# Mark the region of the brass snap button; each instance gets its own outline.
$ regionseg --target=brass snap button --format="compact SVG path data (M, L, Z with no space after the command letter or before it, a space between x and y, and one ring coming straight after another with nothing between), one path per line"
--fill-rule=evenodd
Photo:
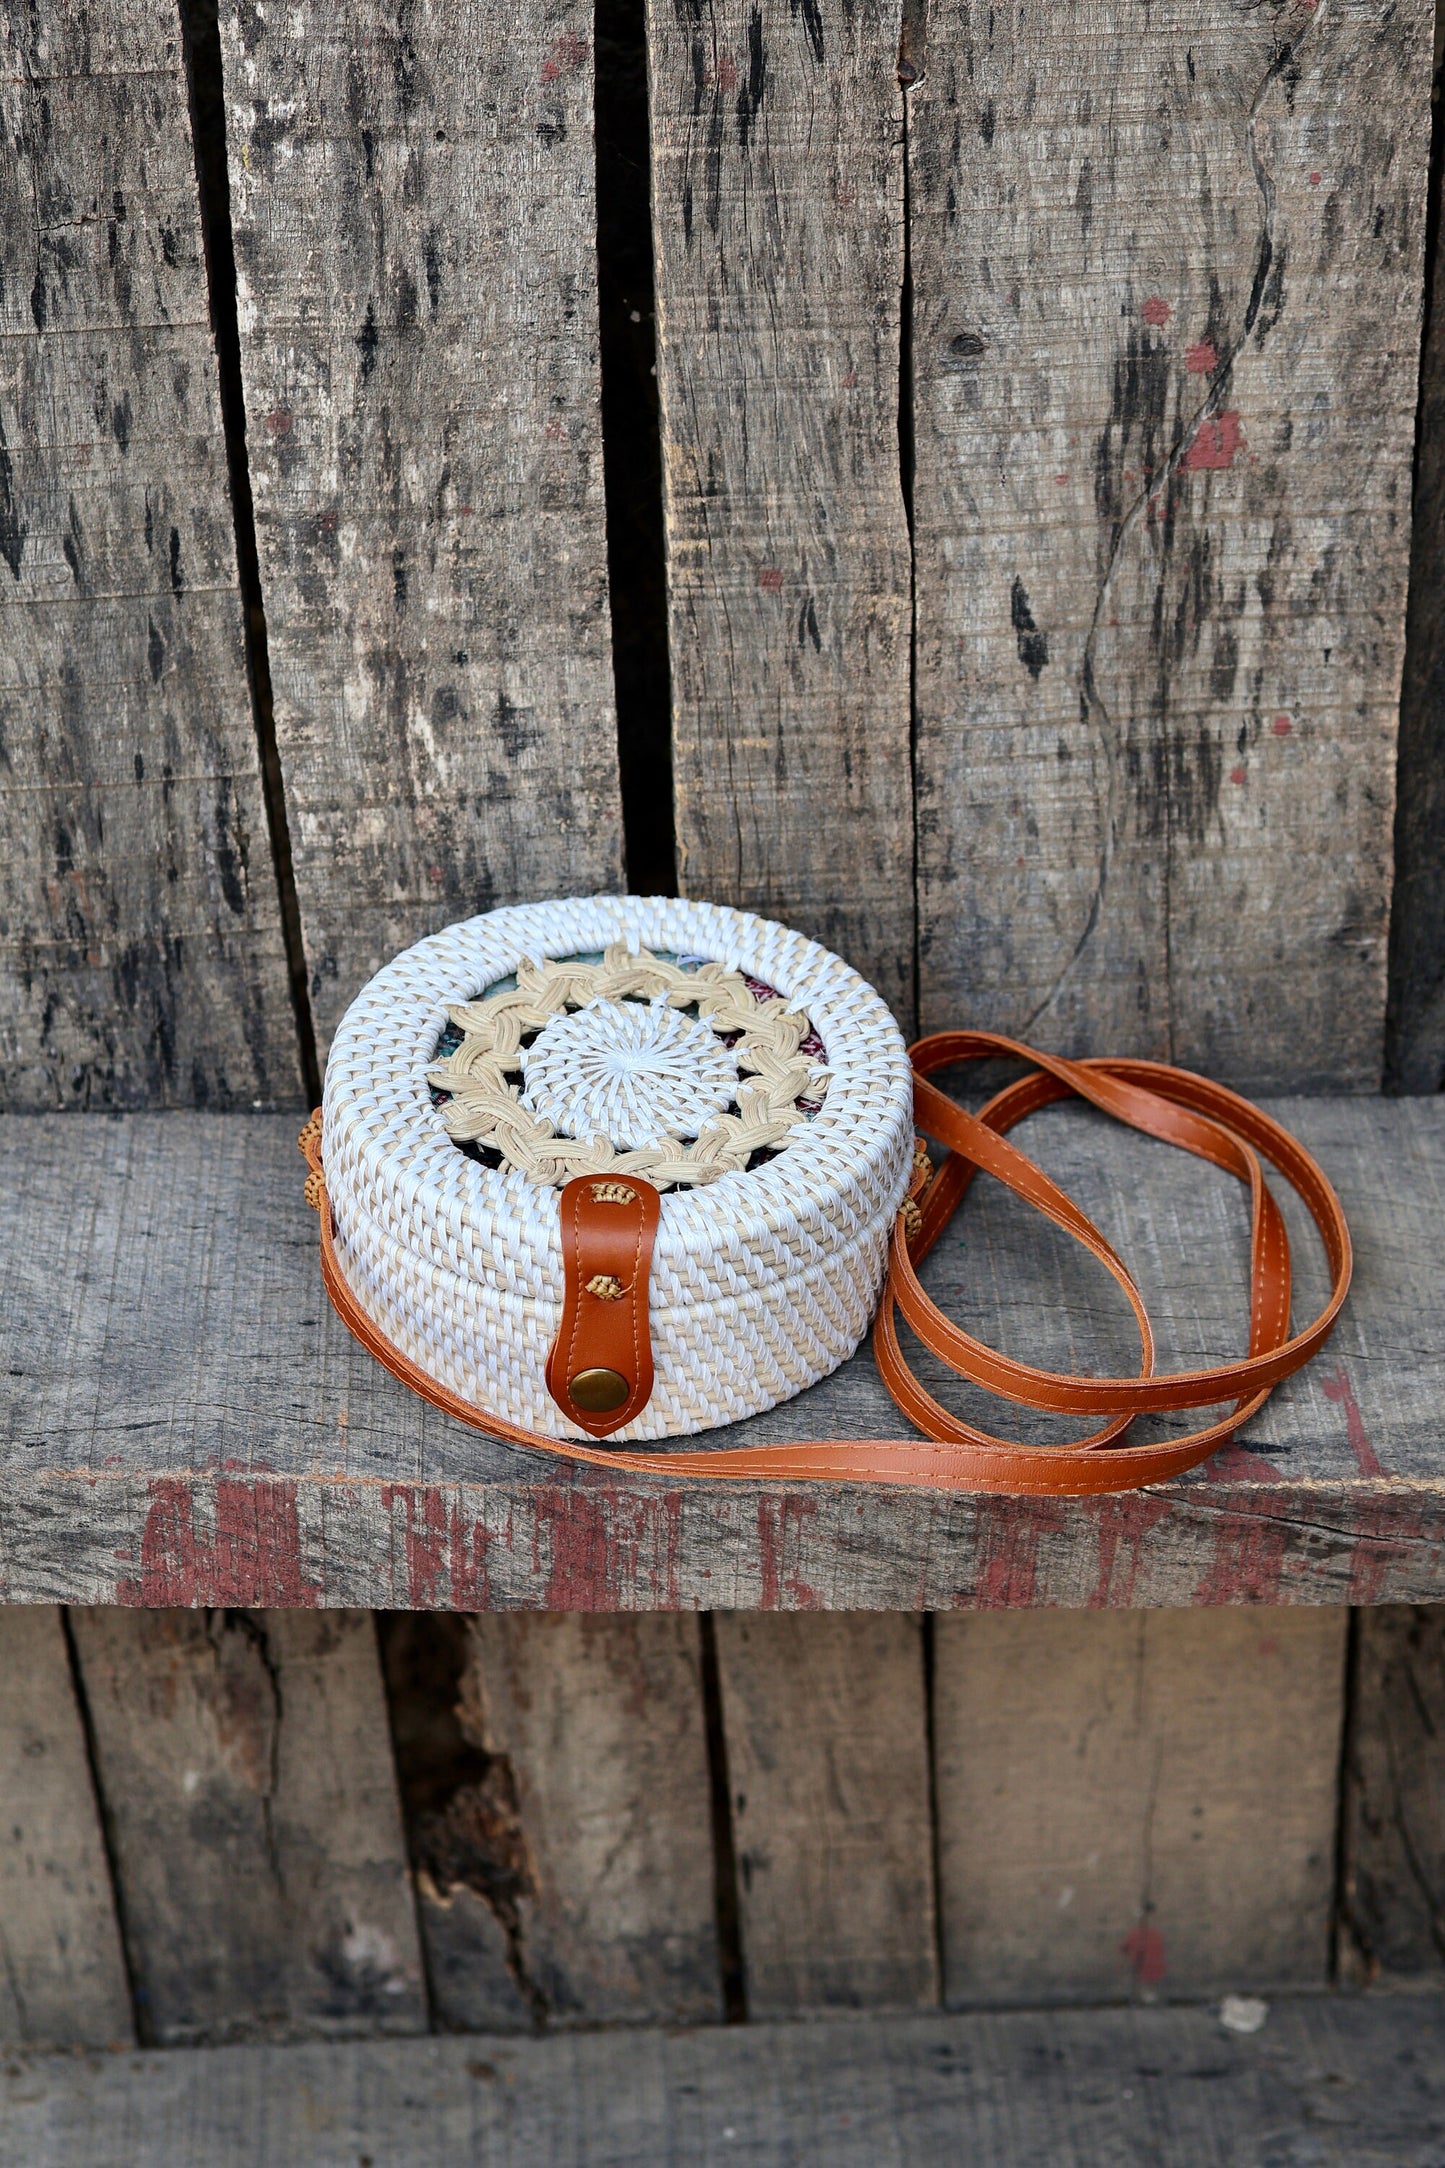
M594 1367L577 1372L568 1382L568 1395L575 1406L591 1414L609 1413L623 1405L632 1390L628 1380L615 1370L604 1367Z

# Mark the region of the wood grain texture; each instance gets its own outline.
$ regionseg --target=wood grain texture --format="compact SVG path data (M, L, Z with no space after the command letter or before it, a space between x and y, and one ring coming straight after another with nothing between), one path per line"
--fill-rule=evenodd
M0 102L7 153L0 176L0 946L0 1103L21 1108L297 1104L301 1093L296 1041L242 646L242 621L177 11L163 0L106 0L97 7L6 10L0 25Z
M426 2022L419 1954L371 1619L359 1613L148 1611L76 1610L73 1621L119 1883L122 1916L143 2038L161 2046L229 2039L422 2030Z
M880 1489L669 1482L664 1448L649 1479L587 1473L498 1444L434 1414L359 1350L324 1301L292 1121L184 1115L28 1118L0 1125L0 1587L6 1600L490 1610L883 1609L1425 1602L1445 1596L1445 1499L1438 1416L1445 1319L1439 1227L1445 1207L1445 1100L1296 1100L1272 1108L1317 1154L1339 1190L1356 1237L1357 1282L1327 1351L1274 1397L1241 1444L1186 1482L1092 1501L1021 1501ZM1032 1122L1023 1141L1136 1268L1161 1334L1160 1363L1223 1357L1246 1342L1247 1217L1236 1185L1192 1160L1066 1108ZM1005 1192L981 1183L925 1270L929 1284L959 1322L1008 1349L1093 1366L1135 1360L1128 1317L1105 1275ZM897 1436L903 1427L866 1350L808 1393L743 1427L759 1439ZM1319 1298L1321 1261L1299 1241L1296 1316Z
M917 742L922 1026L970 1022L1073 1051L1157 1054L1255 1088L1370 1089L1380 1078L1397 698L1402 649L1421 282L1431 22L1426 0L1382 11L1369 0L1238 8L1218 0L1093 0L1048 15L941 0L930 16L928 74L911 98L910 187L917 396Z
M130 2044L135 2033L107 1860L60 1616L52 1607L0 1608L0 2039L8 2049L103 2047Z
M1436 1L1434 106L1438 148L1432 166L1434 253L1427 271L1427 316L1420 370L1409 599L1400 711L1395 863L1386 1044L1387 1087L1429 1093L1445 1087L1445 225L1441 221L1445 155L1438 147L1445 85L1445 6Z
M936 1621L934 1712L939 1861L946 1999L955 2004L1182 1996L1327 1982L1346 1625L1343 1611L1233 1611L1196 1614L1142 1611L1076 1619L1037 1613Z
M1445 1974L1445 1608L1390 1606L1362 1613L1358 1620L1343 1807L1344 1890L1340 1944L1341 1971L1356 1981L1419 1981L1437 1985Z
M908 1023L914 1011L911 783L909 771L909 551L900 478L898 421L903 192L897 0L826 11L776 0L656 0L649 13L657 336L672 637L675 796L681 891L741 905L793 923L848 956Z
M1445 2121L1441 2016L1436 1998L1314 1998L1274 2003L1263 2031L1245 2038L1223 2029L1213 2008L1164 2008L918 2017L572 2036L536 2041L441 2040L376 2042L44 2061L0 2067L0 2168L164 2168L202 2158L209 2168L352 2167L479 2168L497 2162L566 2163L568 2168L724 2168L787 2168L799 2161L835 2168L1038 2168L1257 2168L1436 2168Z
M923 2008L939 2001L927 1733L920 1621L916 1615L838 1615L824 1619L721 1613L716 1621L748 2012L751 2017L830 2008Z
M525 10L510 0L425 0L398 13L377 0L222 10L242 366L276 712L313 1006L322 1046L358 987L393 953L442 925L505 902L620 886L621 840L608 626L597 354L590 10L571 0Z
M455 2031L525 2031L578 2023L716 2020L721 2004L697 1622L690 1618L515 1617L508 1619L460 1618L434 1613L392 1614L381 1623L391 1715L435 2024Z
M697 1621L684 1617L620 1618L552 1614L544 1617L477 1617L471 1622L472 1660L463 1685L463 1726L472 1742L503 1763L514 1802L523 1865L515 1902L514 1950L518 1977L540 2021L550 2024L661 2020L696 2023L722 2016ZM452 2023L473 2023L477 2013L465 2005L451 2012Z

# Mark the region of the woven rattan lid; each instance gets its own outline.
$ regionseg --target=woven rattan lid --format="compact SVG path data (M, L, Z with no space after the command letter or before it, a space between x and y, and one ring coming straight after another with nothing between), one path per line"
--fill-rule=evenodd
M700 1265L718 1289L790 1275L820 1247L842 1248L896 1207L910 1157L912 1085L900 1032L879 996L837 956L788 928L732 909L673 899L601 897L510 907L461 923L415 945L382 969L347 1010L329 1054L324 1105L324 1147L329 1185L341 1227L364 1240L361 1222L420 1264L493 1282L515 1296L555 1301L561 1286L555 1181L603 1162L566 1156L569 1144L588 1153L601 1131L624 1167L667 1184L653 1270L658 1302L697 1291ZM470 1122L465 1080L447 1073L466 1029L499 988L515 1004L519 971L586 958L564 1004L543 973L553 1011L501 1081L515 1102L522 1135ZM590 999L605 957L623 947L629 958L661 960L657 980L683 970L698 985L703 1015L675 985L671 998L644 990L623 1002ZM747 1011L708 983L743 976L760 1017L786 1017L782 1047L750 1056ZM727 1159L724 1171L688 1162L700 1151ZM650 1171L646 1147L673 1139ZM546 1160L548 1135L557 1137L558 1168ZM477 1060L499 1082L486 1045Z

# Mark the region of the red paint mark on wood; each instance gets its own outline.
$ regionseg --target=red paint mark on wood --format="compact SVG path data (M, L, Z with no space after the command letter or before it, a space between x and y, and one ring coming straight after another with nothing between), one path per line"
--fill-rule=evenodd
M1273 734L1277 737L1284 737L1290 735L1292 730L1291 718L1287 715L1282 714L1275 717L1271 726Z
M615 1609L616 1576L608 1538L606 1494L594 1491L572 1490L557 1486L539 1494L533 1522L532 1557L534 1574L548 1574L540 1608L550 1610L591 1611Z
M575 33L567 33L555 39L548 58L543 63L539 79L545 85L557 81L564 71L573 72L586 60L589 50L588 41Z
M195 1500L206 1495L182 1478L158 1478L148 1485L149 1504L141 1545L140 1578L124 1577L117 1583L116 1603L153 1608L198 1606L308 1608L319 1606L322 1590L303 1573L297 1484L291 1481L241 1482L218 1480L214 1492L214 1536L209 1540L197 1533L194 1518Z
M1213 342L1207 337L1187 347L1185 354L1186 370L1192 374L1206 375L1213 372L1218 364L1218 355Z
M566 424L559 418L554 416L548 419L544 426L543 434L545 439L554 442L565 442L569 439Z
M1440 1560L1441 1539L1433 1501L1403 1490L1354 1499L1344 1509L1354 1521L1347 1600L1354 1604L1368 1605L1384 1600L1399 1600L1408 1593L1405 1584L1434 1586Z
M469 1528L459 1507L453 1506L450 1517L449 1540L450 1605L457 1610L486 1610L492 1608L488 1551L491 1540L490 1532L482 1521L474 1520Z
M1311 172L1309 176L1309 182L1312 187L1318 187L1322 179L1322 175L1320 171L1316 170Z
M1238 1517L1222 1515L1213 1533L1212 1562L1195 1589L1193 1601L1199 1605L1246 1604L1273 1604L1279 1601L1286 1554L1291 1540L1289 1524L1275 1522L1245 1496L1239 1500Z
M435 1487L399 1486L383 1487L383 1506L390 1512L399 1500L404 1510L404 1547L407 1605L418 1610L441 1607L448 1564L446 1548L447 1520L445 1501Z
M1158 328L1163 328L1168 322L1172 312L1170 304L1159 295L1153 295L1146 299L1142 311L1144 319L1147 323Z
M761 1586L760 1609L821 1609L821 1598L798 1571L803 1530L816 1513L816 1504L811 1498L771 1495L760 1496L757 1506Z
M724 53L719 57L717 72L719 88L726 94L733 92L737 87L739 77L737 64L730 54Z
M1237 765L1229 771L1229 779L1232 785L1243 786L1247 780L1247 770L1242 766Z
M268 431L274 436L289 434L293 425L293 417L289 410L278 406L267 415L266 424Z
M1067 484L1069 480L1069 474L1065 472L1055 474L1054 480L1056 485L1063 486Z
M1143 1492L1101 1496L1088 1502L1088 1508L1097 1525L1099 1569L1095 1588L1088 1598L1088 1608L1128 1607L1133 1605L1145 1541L1153 1529L1170 1516L1170 1502ZM1123 1566L1117 1565L1121 1544L1125 1552Z
M1240 450L1246 447L1239 411L1227 410L1216 417L1204 417L1184 456L1182 466L1185 471L1224 471L1229 469Z
M1009 1510L990 1517L981 1524L973 1591L954 1598L955 1607L990 1609L1028 1608L1035 1602L1040 1547L1045 1536L1057 1533L1064 1527L1065 1509L1060 1501L1041 1499L1009 1500Z
M1326 1398L1342 1407L1345 1416L1348 1439L1362 1477L1383 1477L1388 1473L1380 1461L1366 1432L1352 1385L1344 1368L1340 1367L1332 1374L1323 1378L1322 1385Z
M1157 1986L1167 1975L1167 1962L1163 1937L1151 1923L1141 1921L1120 1944L1120 1952L1130 1964L1139 1983L1147 1987Z
M758 571L757 582L759 588L767 592L781 592L783 585L783 574L780 568L772 566L764 566Z
M680 1606L679 1563L684 1501L678 1494L636 1494L600 1486L578 1487L556 1485L538 1491L532 1519L532 1562L534 1575L544 1583L537 1607L552 1610L611 1611Z

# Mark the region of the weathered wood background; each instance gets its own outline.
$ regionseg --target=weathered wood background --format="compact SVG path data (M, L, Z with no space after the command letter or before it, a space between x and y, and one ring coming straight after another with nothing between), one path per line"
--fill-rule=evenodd
M652 208L677 854L684 889L777 912L844 948L912 1026L968 1018L1064 1046L1167 1054L1261 1088L1369 1088L1380 1081L1425 244L1431 28L1428 3L1085 0L1063 13L938 1L910 27L912 88L899 87L897 4L839 11L725 1L649 14L650 126L631 185ZM622 800L650 758L633 716L621 776L610 661L604 490L599 384L591 17L571 0L522 17L495 0L264 10L186 0L187 45L168 0L112 0L7 18L3 431L4 1095L13 1107L297 1104L301 1088L281 902L304 945L303 993L320 1043L377 962L425 930L503 899L621 885ZM1439 1082L1439 1000L1438 335L1427 346L1403 756L1392 1071L1417 1088ZM237 347L258 593L272 691L249 685L212 326ZM185 57L219 65L226 143L191 144ZM274 760L290 847L279 901L262 784Z
M477 1617L339 1612L0 1609L0 1855L0 2044L174 2043L473 2030L510 2032L812 2012L1173 1999L1379 1981L1421 1986L1445 1983L1444 1610L1386 1606L1360 1613L1351 1651L1344 1609L1066 1614L1028 1610L922 1620L909 1614ZM707 1636L715 1636L717 1713L703 1688Z
M1215 1993L1224 1988L1442 1979L1445 1885L1439 1587L1438 1316L1415 1314L1438 1249L1439 1109L1302 1107L1353 1193L1371 1268L1334 1356L1185 1498L1052 1506L700 1496L538 1483L403 1405L319 1316L309 1219L280 1196L279 1126L196 1116L304 1104L308 1056L383 957L447 920L511 899L623 884L623 831L667 796L681 888L776 913L843 949L913 1027L968 1019L1068 1049L1161 1053L1258 1090L1435 1092L1445 1077L1445 684L1441 663L1445 410L1428 0L1081 0L1067 9L711 0L610 12L609 66L646 69L651 99L609 174L652 235L653 286L625 310L656 442L603 441L593 126L597 25L580 0L351 0L279 10L239 0L43 0L5 15L0 239L0 1099L17 1115L82 1108L127 1122L11 1124L3 1534L13 1608L0 1610L0 2039L9 2044L167 2043ZM671 689L671 713L616 709L610 613ZM616 562L624 502L666 555L658 624ZM1185 1336L1229 1330L1199 1283L1178 1311ZM859 1369L839 1405L892 1428ZM1195 1197L1180 1222L1233 1242Z

